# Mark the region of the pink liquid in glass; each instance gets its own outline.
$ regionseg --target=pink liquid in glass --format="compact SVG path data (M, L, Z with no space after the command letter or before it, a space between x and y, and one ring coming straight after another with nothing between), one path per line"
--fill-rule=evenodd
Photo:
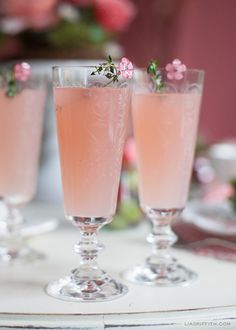
M35 192L37 176L37 171L39 156L42 127L43 116L45 101L45 91L41 90L36 90L26 89L12 98L6 96L5 91L0 89L0 197L4 197L6 201L12 204L19 204L24 203L30 200Z
M201 98L200 93L172 93L168 94L160 93L137 93L133 95L132 110L135 137L137 149L139 180L139 195L142 206L158 209L162 209L181 208L185 205L188 194L188 190L192 167L196 137Z
M109 217L115 213L119 181L120 176L122 155L127 123L130 94L129 90L125 88L64 88L60 87L54 89L58 134L64 195L65 210L68 215L90 217Z

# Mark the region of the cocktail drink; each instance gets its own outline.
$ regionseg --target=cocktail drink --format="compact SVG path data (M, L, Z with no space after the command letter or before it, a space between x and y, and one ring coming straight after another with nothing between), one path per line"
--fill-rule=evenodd
M60 151L64 196L64 202L67 215L71 216L78 215L84 217L99 217L108 218L115 213L123 147L125 136L128 108L129 89L125 88L84 88L59 87L54 89L58 136Z
M145 71L137 70L134 90L132 100L132 114L137 153L137 160L139 180L139 197L141 206L143 210L153 222L153 232L148 237L148 241L153 245L152 254L146 261L144 265L137 266L125 272L124 275L127 279L138 283L152 285L173 285L185 283L196 277L194 273L178 263L169 253L169 248L177 239L175 234L171 231L170 224L171 220L179 216L186 203L191 175L201 100L203 80L203 71L187 70L184 75L182 80L172 81L167 79L165 69L159 71L165 84L158 92L152 89L149 75Z
M95 67L55 67L53 71L54 97L59 147L65 210L66 216L79 228L81 236L80 242L75 245L75 251L81 255L81 262L79 267L68 276L57 281L48 284L47 292L54 297L67 300L82 301L101 301L118 297L127 291L126 287L112 278L105 272L99 268L96 262L97 256L102 247L97 238L97 231L103 226L111 221L116 209L116 205L121 168L122 155L125 137L131 94L128 82L124 82L121 77L119 82L107 84L107 79L103 76L96 77L91 74Z
M45 102L45 90L41 90L25 89L18 95L11 99L5 95L5 91L0 90L0 195L8 204L24 204L29 201L33 197L36 188L37 174L42 129L43 113Z
M46 82L45 77L34 77L29 78L26 85L17 93L13 96L7 95L5 83L0 84L0 196L2 207L5 211L0 215L0 260L10 262L17 260L31 261L42 256L41 254L34 251L26 245L21 235L21 231L23 219L19 209L32 199L36 189L38 164L39 160L40 149L46 93Z
M138 93L133 95L133 101L132 105L133 113L134 132L136 141L139 173L139 191L140 201L142 206L154 209L172 209L170 208L182 209L186 202L188 194L188 189L192 166L196 137L201 98L201 93Z

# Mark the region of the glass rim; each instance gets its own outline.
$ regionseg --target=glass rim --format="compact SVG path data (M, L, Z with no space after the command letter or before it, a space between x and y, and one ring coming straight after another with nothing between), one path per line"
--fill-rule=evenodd
M190 68L188 69L187 67L186 71L183 72L183 74L187 72L193 72L205 74L205 70L203 69L194 69ZM147 74L147 68L141 67L136 67L138 68L134 68L134 72L135 70L140 71L145 71ZM165 70L167 72L165 68L166 67L161 67L159 68L157 69L162 71Z
M95 69L99 66L93 65L65 65L59 66L61 65L56 65L51 67L53 72L58 70L61 69L70 69L68 70L77 69ZM196 73L200 74L204 76L205 74L205 70L201 69L187 68L185 72L182 73ZM118 70L122 72L128 71L132 71L134 73L138 71L147 73L147 68L143 67L135 67L132 69L128 69ZM166 71L165 67L161 67L157 69L161 71Z
M52 66L52 71L59 69L74 69L78 68L77 69L81 68L88 69L96 69L99 65L99 64L97 65L67 65L69 66L65 65L61 66L60 65ZM135 68L131 69L123 69L119 70L121 69L118 70L122 72L125 71L135 71Z

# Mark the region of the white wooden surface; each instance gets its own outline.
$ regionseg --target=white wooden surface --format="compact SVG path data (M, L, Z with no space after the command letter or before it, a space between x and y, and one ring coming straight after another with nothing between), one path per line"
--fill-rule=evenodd
M77 231L73 226L62 227L55 232L31 239L30 244L47 255L47 259L37 264L7 267L1 266L0 271L0 329L4 328L49 329L157 329L209 329L236 329L236 264L220 261L174 249L173 253L184 263L196 271L199 275L199 279L189 287L180 287L164 288L140 286L127 283L129 287L129 292L126 296L113 301L101 303L72 303L54 299L46 295L44 288L49 281L65 275L78 264L78 258L73 251L73 245L79 237ZM106 250L100 254L100 265L118 278L120 271L145 258L149 252L149 248L145 241L145 237L149 229L147 225L125 231L117 232L102 231L99 238L106 244ZM37 214L61 214L61 210L39 204L28 210L28 215Z

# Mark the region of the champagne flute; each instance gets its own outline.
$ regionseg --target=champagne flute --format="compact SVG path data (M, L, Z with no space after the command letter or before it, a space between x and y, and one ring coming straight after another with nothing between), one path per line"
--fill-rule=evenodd
M121 170L122 153L125 140L127 122L131 96L129 82L120 76L117 82L108 81L104 75L93 75L95 67L78 66L74 67L53 67L54 99L56 116L64 199L65 213L67 218L80 230L80 241L75 246L74 251L80 254L81 260L78 268L72 271L68 276L52 282L47 286L47 294L57 298L72 301L105 301L121 296L127 292L127 287L113 278L98 266L97 261L98 253L103 249L103 245L99 241L97 236L99 229L111 221L116 209L118 189Z
M6 262L21 261L33 261L44 256L40 253L35 251L27 245L22 235L21 231L24 221L21 210L33 197L36 189L37 177L37 172L39 159L43 122L43 118L46 96L47 78L43 76L33 74L27 80L22 83L16 80L8 80L3 77L0 81L0 205L1 212L0 217L0 261ZM28 64L22 63L29 69ZM13 73L9 70L8 75Z
M168 79L168 74L165 69L158 69L156 75L156 83L162 88L158 89L158 85L153 86L153 78L144 70L140 69L135 72L134 90L132 100L132 114L137 153L137 159L139 182L139 196L141 207L152 223L153 229L146 239L152 245L152 252L143 264L135 266L125 271L123 275L127 280L140 284L164 286L186 284L195 279L196 274L178 262L170 253L170 247L178 240L175 234L171 229L171 224L173 220L179 217L186 203L192 168L203 84L204 73L200 70L187 70L183 75L183 79L174 80Z

